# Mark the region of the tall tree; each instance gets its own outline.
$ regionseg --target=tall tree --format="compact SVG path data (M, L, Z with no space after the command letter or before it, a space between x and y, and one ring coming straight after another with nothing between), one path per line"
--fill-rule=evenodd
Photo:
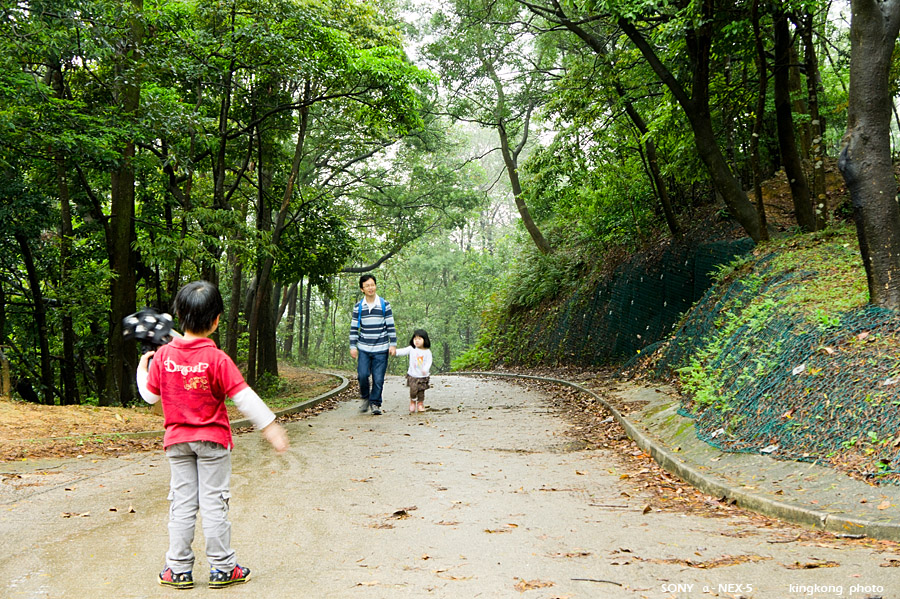
M654 137L643 115L632 98L630 93L615 71L615 59L611 56L610 47L612 43L596 31L589 28L590 23L575 22L569 18L559 2L545 8L532 3L525 3L531 10L551 23L557 23L573 33L592 51L603 59L605 79L618 97L626 114L639 134L653 188L659 201L669 230L676 239L681 237L682 232L677 220L666 182L660 168L660 162Z
M516 3L507 1L493 2L482 0L458 0L451 4L454 14L439 13L434 20L442 39L429 45L428 52L445 82L451 86L450 111L453 117L460 120L475 122L496 132L506 172L521 221L538 250L546 255L552 248L535 221L525 201L518 165L529 141L535 112L545 99L552 69L549 47L541 47L533 36L517 22L519 8Z
M110 262L114 275L111 283L110 300L110 314L105 393L100 400L100 405L127 404L133 397L134 345L133 341L126 341L122 334L122 319L136 310L136 256L132 249L135 238L135 140L127 136L122 142L118 164L111 173L110 240ZM135 116L140 104L140 64L139 59L144 32L142 20L143 0L131 0L123 5L124 34L117 49L114 92L122 114L126 118Z
M517 0L536 12L559 19L561 14L574 23L586 23L602 19L618 27L632 42L684 112L692 131L697 152L708 172L712 183L723 199L729 212L754 241L763 238L759 216L728 163L717 138L712 118L710 85L714 42L724 26L731 23L731 5L719 0L709 0L677 6L666 3L618 2L607 0L590 0L582 5L560 3L555 0ZM672 31L679 32L678 47L685 52L671 57L668 64L662 50L673 44ZM688 68L681 68L686 57ZM660 27L666 22L672 27Z
M900 208L897 201L897 182L893 170L890 148L890 121L892 100L889 77L892 57L900 28L900 0L851 0L851 59L848 116L848 125L839 157L839 166L850 193L861 253L866 272L871 304L896 310L900 309Z
M796 140L789 77L793 66L792 57L796 55L792 50L793 42L789 27L788 15L781 9L774 11L774 49L775 53L774 76L774 96L779 143L782 161L791 191L797 223L803 231L814 231L817 227L817 221L807 181Z

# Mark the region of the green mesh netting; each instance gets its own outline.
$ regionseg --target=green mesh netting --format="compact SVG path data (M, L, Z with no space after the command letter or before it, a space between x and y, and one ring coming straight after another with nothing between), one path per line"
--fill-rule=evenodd
M536 359L531 361L557 361L562 363L584 365L605 365L633 356L638 351L668 336L679 320L713 283L709 275L718 265L727 263L753 247L753 242L747 238L735 241L720 241L698 245L672 245L655 257L638 256L617 268L613 275L588 288L581 289L555 312L539 320L530 330L530 334L521 346L523 355ZM513 325L513 330L520 331L518 325Z
M789 289L816 274L808 272L772 274L764 260L755 267L758 275L749 283L739 280L723 290L710 290L668 342L660 347L654 367L657 375L681 370L682 382L688 370L700 364L709 381L706 388L702 380L689 393L693 401L681 409L683 414L694 418L699 438L725 451L764 452L779 458L826 462L833 459L845 459L860 474L886 482L900 483L900 341L900 314L868 305L836 316L815 318L780 301Z

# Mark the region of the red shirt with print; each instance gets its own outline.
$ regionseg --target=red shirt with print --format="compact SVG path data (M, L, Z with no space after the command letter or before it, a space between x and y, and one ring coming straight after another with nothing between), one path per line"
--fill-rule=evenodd
M210 441L220 444L229 449L233 447L232 435L224 399L233 396L248 386L240 372L229 356L219 349L210 338L189 339L176 338L170 343L159 348L150 363L147 388L150 392L161 396L165 420L164 448L179 443L198 441Z

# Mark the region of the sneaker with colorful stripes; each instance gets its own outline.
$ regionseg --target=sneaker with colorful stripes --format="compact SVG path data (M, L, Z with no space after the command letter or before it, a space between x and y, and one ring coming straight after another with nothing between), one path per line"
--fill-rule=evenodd
M192 573L190 571L182 573L174 573L171 568L167 568L159 574L158 581L160 585L167 586L179 589L188 589L193 588L194 584L192 577Z
M230 571L212 570L210 572L209 584L210 588L219 588L245 582L250 579L250 569L236 564L234 568Z

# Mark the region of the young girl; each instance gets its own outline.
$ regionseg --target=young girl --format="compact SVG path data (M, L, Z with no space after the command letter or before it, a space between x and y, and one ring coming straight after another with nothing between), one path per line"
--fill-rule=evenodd
M425 412L424 401L424 392L429 387L430 377L429 373L432 362L432 354L430 350L430 340L427 332L422 329L416 329L407 347L397 348L396 356L409 355L409 366L406 378L410 391L409 413Z

